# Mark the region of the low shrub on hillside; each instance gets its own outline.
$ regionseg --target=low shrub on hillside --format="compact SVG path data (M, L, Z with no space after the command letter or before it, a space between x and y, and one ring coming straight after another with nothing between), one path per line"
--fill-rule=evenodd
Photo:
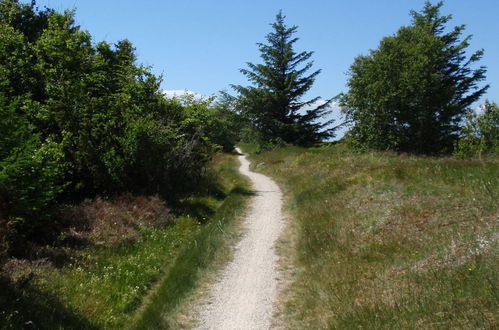
M163 200L156 196L134 196L130 194L125 194L109 200L98 198L86 200L75 206L68 206L57 215L56 225L44 228L43 239L26 240L16 246L21 252L15 255L21 259L9 258L7 251L13 245L12 236L16 236L15 228L8 222L0 218L0 265L7 265L9 277L18 278L17 265L21 265L19 272L23 273L24 265L32 261L37 262L41 260L53 264L62 264L72 257L76 257L81 249L98 246L103 247L115 247L137 243L141 238L145 228L155 228L164 227L172 223L174 218L172 213ZM25 260L22 262L11 262L14 260Z
M479 114L472 112L468 115L466 125L463 131L463 134L457 145L454 155L460 158L470 158L474 157L481 158L488 155L499 155L499 105L492 102L486 101L483 107L483 112Z

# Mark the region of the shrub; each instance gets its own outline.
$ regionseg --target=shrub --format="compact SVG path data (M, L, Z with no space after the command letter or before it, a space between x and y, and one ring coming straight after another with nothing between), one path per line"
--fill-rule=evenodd
M50 217L51 212L55 205L57 199L64 190L66 185L64 180L65 170L64 156L60 145L49 139L39 145L36 135L24 144L14 149L10 155L0 161L0 212L7 223L5 228L9 228L8 234L19 233L17 239L25 238L33 235ZM11 242L14 247L16 242Z
M0 214L8 229L9 241L23 241L36 233L39 238L57 226L52 217L58 204L75 203L98 196L112 197L128 192L135 194L159 195L172 201L195 188L208 161L220 145L228 150L233 140L229 123L210 107L211 100L165 100L160 90L161 78L152 74L150 68L136 64L135 47L127 40L118 41L113 47L105 42L94 43L89 33L75 24L74 11L59 13L50 9L38 10L34 1L31 5L14 0L0 1L0 133ZM42 225L49 224L46 231L37 233Z
M499 106L495 103L486 101L483 107L483 112L479 114L475 112L470 112L467 118L467 122L463 132L463 134L457 145L455 156L462 158L481 157L486 154L494 154L499 155Z
M80 241L87 241L95 245L108 246L134 242L138 240L141 234L140 229L141 226L149 226L158 227L165 226L171 223L173 219L171 212L164 202L156 196L134 196L130 194L125 194L110 200L99 198L84 201L77 206L69 207L60 214L61 222L68 223L68 228L63 236L64 240L69 242Z

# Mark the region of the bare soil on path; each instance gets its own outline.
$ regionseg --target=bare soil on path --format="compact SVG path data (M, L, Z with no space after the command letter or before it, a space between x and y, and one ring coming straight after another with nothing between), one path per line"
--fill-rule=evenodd
M198 325L198 329L268 329L272 327L273 308L277 299L278 283L278 257L274 247L284 227L284 222L282 210L282 194L277 184L266 176L249 170L250 162L242 154L239 158L241 163L240 172L250 178L255 196L253 196L243 224L245 233L235 248L234 259L227 265L219 279L212 288L207 303L200 306Z

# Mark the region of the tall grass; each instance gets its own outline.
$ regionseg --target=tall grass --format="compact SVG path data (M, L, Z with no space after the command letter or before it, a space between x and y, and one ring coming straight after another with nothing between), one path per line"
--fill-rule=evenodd
M333 329L359 328L494 328L499 326L499 262L498 257L499 201L499 160L461 161L452 159L406 156L384 153L352 154L342 145L305 149L290 147L253 156L257 169L274 177L285 189L288 207L298 227L294 278L284 297L285 312L288 328Z
M99 208L107 208L103 214L113 213L114 219L127 220L136 213L144 217L144 224L137 228L140 235L134 235L134 240L126 240L117 245L92 245L77 247L69 255L73 256L57 265L42 259L34 261L15 260L9 263L18 277L14 283L0 275L0 329L36 328L45 329L89 329L108 328L121 329L132 325L143 328L155 328L161 321L192 287L202 273L202 269L211 263L214 253L223 245L223 231L232 225L234 218L244 207L246 182L237 172L238 162L233 155L218 154L212 165L212 181L195 196L185 199L179 207L185 214L172 221L166 226L151 226L147 224L155 210L148 201L141 203L148 207L142 210L140 205L121 208L115 203L99 202ZM107 237L100 224L98 235L91 232L90 237L97 237L99 241ZM122 210L127 214L114 214ZM117 230L124 233L128 231Z

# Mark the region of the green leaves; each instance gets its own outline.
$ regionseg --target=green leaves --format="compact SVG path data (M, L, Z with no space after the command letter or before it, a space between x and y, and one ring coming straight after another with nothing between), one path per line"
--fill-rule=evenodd
M454 153L457 157L463 158L476 157L480 158L484 155L491 154L499 155L499 106L495 103L486 101L482 108L482 112L478 114L472 110L468 115L466 125L463 130L463 134L457 145L457 147Z
M469 106L483 94L489 86L479 88L477 84L485 78L485 68L481 67L474 69L470 66L481 58L483 51L476 52L467 60L465 56L465 50L469 45L470 36L460 40L464 26L456 27L448 33L444 33L446 24L452 16L440 16L441 3L432 6L428 1L421 13L412 12L413 20L412 25L400 28L395 35L383 38L378 48L366 56L359 56L350 67L349 92L342 95L341 102L344 112L353 125L349 135L354 146L361 149L394 150L409 152L431 154L446 153L451 151L460 131L460 123Z
M0 0L0 132L0 226L17 218L18 238L35 233L47 224L58 204L100 195L106 196L126 192L138 194L159 194L172 201L196 185L205 165L221 142L228 149L233 140L223 140L230 124L216 117L219 111L212 110L209 101L190 100L184 103L165 99L160 91L161 77L154 76L148 67L137 65L134 46L126 39L113 45L103 42L93 44L90 34L75 24L73 11L61 13L50 10L41 11L13 0Z
M64 182L65 170L64 155L61 145L49 139L41 142L37 135L32 135L29 140L25 140L20 146L12 150L11 154L0 161L0 197L5 203L1 208L9 214L32 220L23 231L30 233L35 224L33 220L46 220L47 213L38 213L41 211L45 211L53 207L56 200L64 190L67 183Z

